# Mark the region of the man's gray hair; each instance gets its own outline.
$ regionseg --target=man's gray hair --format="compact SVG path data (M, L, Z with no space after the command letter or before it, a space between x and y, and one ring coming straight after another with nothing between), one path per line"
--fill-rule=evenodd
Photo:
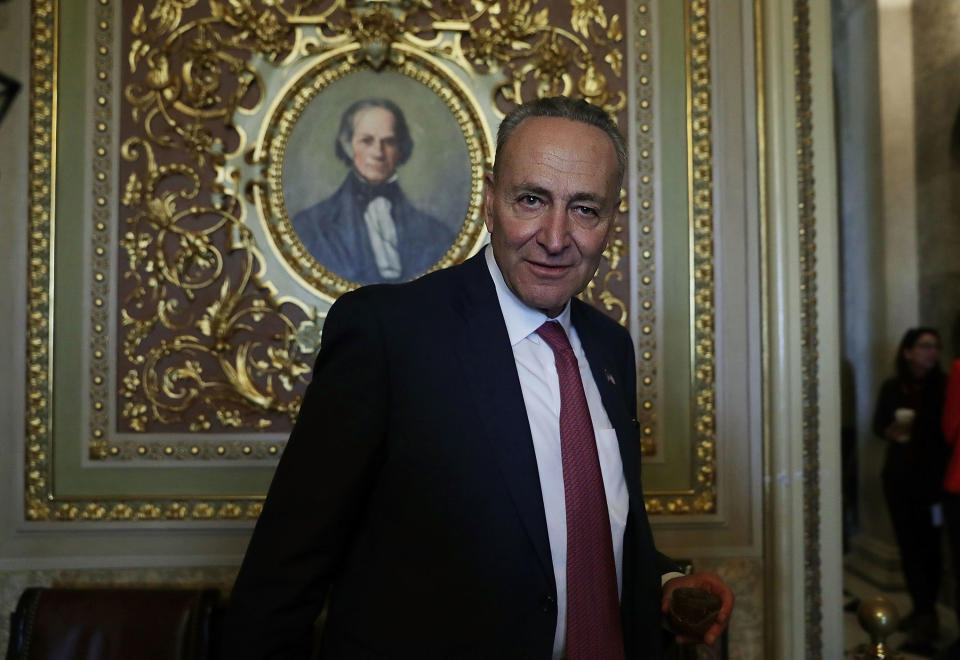
M622 187L627 164L627 148L625 139L607 112L583 100L560 96L555 97L540 98L524 103L508 113L499 126L493 172L494 178L497 176L501 153L509 137L524 120L533 117L556 117L584 123L601 129L610 137L615 148L618 162L618 179Z
M399 154L398 165L404 164L412 154L413 142L403 113L399 107L389 99L381 98L369 98L359 100L353 103L343 112L337 136L335 142L335 155L348 166L353 166L353 150L351 144L354 131L354 117L359 111L371 108L383 108L390 112L395 119L394 130Z

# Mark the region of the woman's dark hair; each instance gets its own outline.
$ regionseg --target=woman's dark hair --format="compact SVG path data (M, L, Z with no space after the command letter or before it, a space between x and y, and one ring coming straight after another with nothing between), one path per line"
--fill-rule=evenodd
M895 366L897 377L900 381L905 383L913 380L912 373L904 355L905 350L913 348L923 335L932 335L940 344L940 337L939 333L936 329L929 327L916 327L906 331L901 340L897 352L895 360ZM936 368L932 371L936 372Z

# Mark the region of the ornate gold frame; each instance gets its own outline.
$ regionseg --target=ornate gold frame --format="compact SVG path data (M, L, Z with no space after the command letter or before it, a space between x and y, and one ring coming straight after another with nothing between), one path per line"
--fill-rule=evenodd
M645 494L647 510L652 513L691 514L713 513L716 509L715 384L714 330L713 155L711 121L711 89L709 0L691 0L684 8L685 19L687 87L688 209L690 245L690 309L692 348L690 360L691 372L691 391L695 402L693 422L694 456L691 467L694 484L692 488L674 491L650 491ZM643 299L640 312L641 342L638 391L643 438L652 437L655 426L644 417L644 411L653 409L655 377L649 371L653 356L652 324L651 306ZM653 265L650 261L651 248L646 245L649 225L641 223L641 287L651 286ZM647 150L647 146L639 146L641 157Z
M32 175L30 223L26 479L25 508L27 520L196 520L252 518L259 514L260 496L163 495L69 496L55 492L53 480L52 402L54 229L58 31L58 6L51 0L33 0L33 82L31 86ZM619 16L607 16L599 2L574 3L570 30L548 25L545 12L530 12L531 0L512 0L501 8L494 30L463 20L435 20L428 29L398 30L404 16L373 2L366 19L350 23L349 39L362 39L362 48L353 51L373 67L408 48L468 64L477 79L498 76L491 98L481 105L488 121L503 114L499 103L521 100L532 80L538 93L580 93L615 114L627 107L624 94L608 90L605 76L584 43L608 49L604 60L608 75L621 75ZM145 436L111 440L109 344L109 256L111 177L110 97L114 92L111 30L115 0L98 0L96 19L93 217L91 279L89 460L272 459L284 443L250 435L212 441L197 437L153 439ZM715 509L713 418L712 235L709 26L707 0L688 0L688 77L691 171L692 273L693 392L697 402L692 489L649 493L650 512L707 513ZM655 266L652 195L652 164L649 2L633 3L637 76L641 80L636 107L638 159L636 199L639 234L633 242L623 224L617 226L603 266L583 297L619 314L622 324L630 318L628 306L609 286L623 279L622 261L632 242L639 251L642 310L639 314L641 410L657 393L649 387L654 353L652 299L656 294L649 276ZM171 171L142 139L121 145L126 163L145 162L147 175L122 179L120 196L126 209L155 198L137 218L180 236L191 259L209 255L208 229L188 235L174 226L185 212L164 206L161 179ZM245 301L231 287L243 287L261 272L260 256L250 246L229 287L222 287L196 326L201 332L161 344L151 359L159 361L176 352L194 355L206 350L202 337L217 337L228 311L282 316L281 308L291 303L268 285L259 299ZM269 388L235 397L292 416L297 400L276 398L274 384L288 384L307 373L303 358L315 346L323 310L297 305L299 317L283 322L284 346L272 354ZM127 91L127 99L145 116L154 110L148 107L171 83L163 59L148 57L143 10L130 27L136 38L128 57L146 69L147 88ZM299 31L298 47L336 49L350 41L324 32L335 11L347 11L340 0L324 15L290 17ZM237 246L247 240L241 216L228 211L223 199L246 195L225 166L220 179L222 198L213 198L203 211L221 213L217 226L232 225ZM169 384L177 379L198 379L199 369L187 362L165 378L121 379L121 389L185 393ZM125 346L133 346L149 324L128 314L121 317ZM256 36L264 57L279 57L276 25ZM270 420L260 414L241 421L228 414L219 420L224 427L268 428ZM218 157L202 135L191 135L198 159ZM580 50L577 78L560 68L571 63L563 46L572 44ZM643 428L647 453L655 449L655 419L646 419ZM173 281L184 282L184 262L161 263ZM172 34L180 20L179 8L157 18ZM135 403L129 396L132 419L145 418L150 404ZM138 235L121 239L121 248L138 255ZM193 419L188 430L203 433L215 420ZM478 136L476 162L490 162L483 148L489 137ZM523 38L530 44L515 52L503 46ZM213 258L210 273L222 273L222 261ZM240 91L231 102L234 110L243 105ZM137 295L154 296L143 281ZM316 31L303 38L304 24ZM466 37L476 40L468 53ZM465 248L473 239L461 234ZM198 73L198 93L205 91Z
M481 208L484 174L492 164L492 138L473 95L440 63L416 50L401 44L394 45L391 50L393 57L387 59L376 69L362 58L362 46L355 42L325 55L289 86L274 109L263 136L256 144L252 157L254 164L260 164L266 175L255 196L256 205L272 239L272 245L281 256L281 261L291 267L296 278L322 297L332 301L341 294L355 288L359 285L337 275L316 261L304 248L290 222L282 187L284 155L292 130L309 102L329 85L361 70L392 70L419 82L443 100L459 125L472 161L468 210L454 243L430 270L444 268L460 262L479 248L485 236ZM229 162L221 179L226 180L240 168L232 169ZM235 159L242 159L243 153L238 153Z
M51 517L47 494L52 491L51 429L53 393L53 266L52 252L54 243L53 220L55 209L56 164L55 160L57 97L55 93L59 35L56 8L52 0L34 2L31 29L31 41L34 53L30 89L31 180L30 186L29 241L27 313L26 436L25 469L25 515L28 520L45 520Z
M803 460L805 608L804 614L808 658L818 657L822 647L822 599L820 557L820 471L819 450L820 438L818 345L819 341L817 281L817 256L813 146L812 79L810 55L810 8L808 0L794 0L794 35L796 119L799 232L799 245L802 339Z

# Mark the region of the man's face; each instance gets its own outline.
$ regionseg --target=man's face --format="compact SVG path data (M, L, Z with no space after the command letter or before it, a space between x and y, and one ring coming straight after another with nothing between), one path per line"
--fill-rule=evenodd
M353 118L354 130L351 142L354 164L357 171L364 179L375 184L381 183L393 176L399 160L399 150L394 130L395 117L388 109L377 107L360 109Z
M502 150L496 180L488 174L484 197L486 226L491 235L493 254L508 286L525 304L553 317L561 312L567 301L583 289L595 273L612 227L619 200L618 160L612 140L601 129L581 122L551 117L533 117L525 120L511 134Z

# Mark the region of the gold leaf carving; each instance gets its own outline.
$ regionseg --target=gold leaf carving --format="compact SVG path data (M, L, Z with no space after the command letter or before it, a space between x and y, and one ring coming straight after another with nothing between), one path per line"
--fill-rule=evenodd
M612 15L607 32L607 38L613 42L619 42L622 38L622 28L621 28L619 15Z
M136 11L133 18L130 22L130 28L131 34L139 37L145 34L146 30L146 26L144 18L144 8L142 4L138 4ZM135 68L132 65L131 68Z
M132 72L136 71L140 61L146 53L150 51L150 46L139 39L136 39L131 45L128 56L128 61L129 67Z
M604 59L610 66L615 75L620 76L622 69L623 53L619 50L611 50L605 55Z
M260 279L259 249L245 223L247 198L258 182L215 178L230 150L246 148L233 119L263 102L264 86L258 59L283 67L350 43L360 44L353 61L377 68L402 60L401 44L460 65L470 75L494 75L500 78L493 95L499 113L533 95L578 94L615 115L625 107L625 93L611 89L611 82L622 75L620 16L608 13L597 0L574 0L568 29L554 22L549 9L533 0L350 3L342 1L304 3L239 0L160 0L148 9L138 5L130 20L124 109L140 129L120 145L125 167L119 247L122 261L119 317L122 384L118 389L119 430L138 433L177 428L197 432L283 427L295 415L322 327L322 315L280 300ZM623 281L622 265L627 246L621 225L605 255L607 265L587 294L624 323L627 305L608 286ZM97 456L128 457L133 444ZM144 455L160 459L164 454L149 447ZM458 35L453 41L437 37L446 30ZM244 455L232 446L223 456Z
M573 10L571 19L571 23L576 31L577 31L585 37L590 37L590 28L593 23L603 28L607 27L607 20L603 6L599 2L599 0L571 0Z
M168 33L175 29L181 20L183 10L191 7L195 5L198 0L157 0L149 17L157 22L156 27L159 33Z

